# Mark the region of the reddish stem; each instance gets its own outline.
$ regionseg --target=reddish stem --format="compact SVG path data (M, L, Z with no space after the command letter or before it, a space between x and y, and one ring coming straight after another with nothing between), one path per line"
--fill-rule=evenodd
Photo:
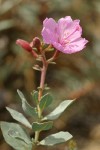
M44 88L44 86L46 75L47 70L48 66L48 63L47 62L44 54L42 54L42 58L43 66L41 73L40 85L39 89L40 87L39 92L39 102L40 100L41 99Z
M49 59L48 59L47 63L48 61L48 63L53 61L59 56L60 52L61 51L56 50L52 57Z
M34 57L37 58L38 58L38 54L34 51L32 50L31 52Z
M56 50L52 58L54 60L59 56L60 52L61 51Z
M60 52L56 50L52 58L51 58L47 61L45 56L45 52L42 51L42 49L40 49L41 54L42 58L43 67L41 71L41 75L40 84L38 97L38 101L39 103L43 94L44 87L46 75L47 70L49 62L50 62L56 59L58 56ZM41 116L42 112L40 108L39 104L37 105L38 113L39 120L41 120ZM35 141L37 144L39 137L40 133L41 132L37 131L35 133Z

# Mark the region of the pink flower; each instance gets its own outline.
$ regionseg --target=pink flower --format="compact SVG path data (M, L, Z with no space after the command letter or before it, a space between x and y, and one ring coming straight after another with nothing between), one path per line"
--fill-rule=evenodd
M59 19L57 23L56 23L54 19L50 18L46 18L43 23L43 28L42 33L43 39L46 44L51 44L58 50L64 53L70 54L73 53L80 51L84 48L85 48L85 46L88 41L84 38L81 37L82 33L82 29L80 25L79 26L80 20L71 20L73 19L69 16L67 16L64 18Z

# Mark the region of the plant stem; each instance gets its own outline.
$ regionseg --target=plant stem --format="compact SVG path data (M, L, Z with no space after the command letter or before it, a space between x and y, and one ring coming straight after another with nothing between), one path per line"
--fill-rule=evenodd
M61 51L56 50L51 58L47 60L48 63L53 61L59 56L60 52Z
M41 132L37 131L35 133L35 144L37 142L39 138L39 133Z
M39 96L38 100L40 101L40 99L41 99L44 88L45 79L46 75L47 68L48 66L47 62L44 63L43 61L43 66L41 74L41 78L39 90Z
M41 71L41 75L40 84L38 98L38 102L40 102L43 92L44 88L45 81L47 69L48 68L48 64L46 60L45 54L43 52L42 54L42 59L43 67ZM38 120L40 123L41 119L41 114L42 116L41 112L42 113L40 108L38 103L37 107L38 111L38 116L39 120ZM35 134L35 143L37 143L39 138L40 131L36 131Z
M39 105L41 98L43 94L44 87L46 75L47 70L49 62L51 62L57 58L60 52L56 50L53 56L54 57L52 57L48 60L46 60L45 53L45 51L44 53L41 49L40 51L41 53L43 66L41 70L41 75L40 84L38 98L38 103L37 107L38 111L38 122L41 122L41 117L42 113L40 108ZM35 143L37 144L39 139L40 131L36 131L35 134Z

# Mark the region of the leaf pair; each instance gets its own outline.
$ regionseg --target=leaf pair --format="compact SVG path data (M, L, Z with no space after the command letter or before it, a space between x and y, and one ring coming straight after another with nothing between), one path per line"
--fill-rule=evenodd
M34 91L31 93L34 101L35 101L36 105L40 105L39 106L42 112L45 108L46 108L51 104L53 100L52 96L48 93L42 96L41 100L40 101L39 103L38 98L38 91Z
M1 122L1 129L6 142L15 149L18 150L32 150L32 141L26 131L19 125L15 123ZM65 142L72 138L72 135L70 133L66 132L59 132L55 134L53 134L47 137L41 141L40 140L39 145L44 145L51 146ZM37 126L36 129L37 131Z
M38 100L38 92L36 91L34 91L31 93L34 101L35 101L36 105L40 105L39 106L41 110L42 113L43 111L43 110L49 106L52 102L53 100L52 96L48 93L42 96L40 102Z
M41 141L40 142L39 144L42 145L46 145L51 146L65 142L72 138L72 135L71 134L67 132L61 132L63 131L59 132L55 134L53 134L47 137ZM57 106L55 110L54 110L48 115L42 119L43 121L46 120L54 120L58 118L64 111L73 101L74 100L64 100L66 101L61 102L58 107Z

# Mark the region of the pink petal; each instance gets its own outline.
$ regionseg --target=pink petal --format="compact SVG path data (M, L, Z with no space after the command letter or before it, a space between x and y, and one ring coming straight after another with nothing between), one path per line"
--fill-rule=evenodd
M58 38L61 40L64 34L65 30L67 30L67 28L68 24L72 22L72 20L70 16L67 16L67 17L59 19L58 22L58 29L57 30L60 37Z
M73 19L69 16L67 16L63 19L67 19L65 20L71 22L72 20ZM60 19L59 18L59 20L60 20Z
M82 33L81 26L80 28L79 21L74 21L72 22L67 25L67 29L65 30L65 34L67 32L68 33L67 37L71 35L76 31L78 30L81 34Z
M74 53L80 51L84 48L85 48L85 45L88 41L84 38L80 38L75 41L71 43L70 43L67 45L66 46L63 51L64 53L68 53L69 54Z
M82 35L82 27L80 25L80 20L77 19L73 21L77 24L77 26L76 30L80 32Z
M49 30L45 28L43 28L42 33L43 39L45 43L50 44L51 44L51 35Z
M67 16L65 20L65 18L60 19L58 22L58 27L59 39L62 44L65 39L66 41L66 37L67 38L73 34L74 32L79 31L81 36L82 32L82 30L79 24L80 20L76 20L72 21L73 20L69 17L68 16L69 20L68 21Z
M51 44L56 41L58 40L56 30L57 24L51 17L50 19L46 18L43 23L44 26L42 31L42 35L45 43L50 44Z
M62 52L63 52L64 47L59 43L55 42L54 41L53 45L56 49Z
M70 42L74 42L73 41L80 38L81 37L81 33L78 31L75 32L66 39Z
M52 32L54 32L57 25L57 24L54 19L50 18L48 19L47 17L43 22L43 26L48 29Z

